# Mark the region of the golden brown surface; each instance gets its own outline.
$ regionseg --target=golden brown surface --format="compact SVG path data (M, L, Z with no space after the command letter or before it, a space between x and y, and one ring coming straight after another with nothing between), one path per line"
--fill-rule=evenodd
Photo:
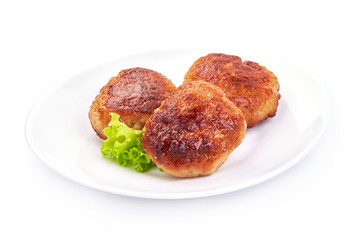
M176 88L171 81L159 73L145 68L133 68L129 69L123 70L115 77L112 77L106 85L100 90L100 94L97 95L90 108L89 117L93 128L100 138L105 139L106 137L103 133L103 129L107 127L111 119L110 112L117 113L120 117L120 121L124 123L128 126L135 129L142 129L146 121L153 113L155 109L159 107L162 101L170 95Z
M277 78L273 73L257 63L249 61L242 61L241 57L217 53L219 54L210 54L204 57L199 58L189 69L185 76L184 83L193 81L202 80L209 82L220 87L224 90L226 96L238 107L242 110L247 122L248 127L252 127L263 120L275 116L280 96L278 92L279 86Z
M241 142L245 135L246 123L242 113L231 101L227 99L221 89L204 81L194 81L181 86L167 98L149 119L146 123L143 138L143 148L149 156L159 168L172 175L179 177L193 177L212 174L224 163L228 156Z

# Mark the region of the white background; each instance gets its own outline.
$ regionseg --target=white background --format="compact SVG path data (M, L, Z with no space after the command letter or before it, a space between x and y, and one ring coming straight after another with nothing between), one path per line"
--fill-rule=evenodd
M360 7L353 1L174 1L34 1L0 1L0 10L1 147L0 176L0 239L189 239L198 238L277 239L360 239L360 203L359 106L360 56ZM27 145L24 134L25 120L32 106L43 93L57 82L65 80L82 71L125 55L156 49L183 47L210 47L215 46L248 46L253 48L268 49L302 65L321 78L330 96L331 110L329 126L317 145L299 164L274 179L242 191L211 197L183 200L153 200L124 197L89 189L65 179L43 164L32 152Z

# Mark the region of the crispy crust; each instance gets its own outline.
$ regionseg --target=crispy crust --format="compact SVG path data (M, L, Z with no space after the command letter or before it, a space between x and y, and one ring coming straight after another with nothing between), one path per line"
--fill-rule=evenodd
M225 96L222 90L218 87L204 81L194 81L181 86L167 98L149 119L146 123L143 138L143 148L149 156L159 168L172 175L179 177L193 177L212 174L224 163L228 156L241 142L245 135L246 123L242 112L229 100Z
M276 76L270 71L257 63L249 61L242 61L241 57L219 53L217 54L214 53L198 59L189 69L184 78L184 83L193 81L202 80L209 82L220 87L224 90L226 96L238 107L242 110L246 119L248 127L252 127L269 117L275 117L278 104L280 98L279 89L279 84Z
M159 107L162 101L170 95L176 88L171 81L159 73L145 68L132 68L130 69L122 70L116 77L112 77L106 85L100 90L100 94L97 95L90 108L89 115L90 121L93 128L100 138L105 139L106 137L103 133L103 129L107 127L111 119L110 112L114 112L120 115L120 121L135 129L142 129L146 121L153 113L155 109Z

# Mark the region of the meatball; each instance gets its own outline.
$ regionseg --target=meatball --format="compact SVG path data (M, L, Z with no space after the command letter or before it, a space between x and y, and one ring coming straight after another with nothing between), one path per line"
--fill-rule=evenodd
M223 89L226 95L235 105L241 109L245 117L248 127L252 127L269 117L274 117L276 113L280 94L278 93L279 85L277 78L272 72L257 63L250 61L244 61L238 56L222 54L221 53L215 54L214 53L198 59L189 69L184 78L184 83L193 81L202 80L209 82Z
M161 102L169 96L171 92L176 89L175 85L168 79L166 77L155 71L143 68L133 68L129 69L123 70L115 77L112 77L106 85L102 88L90 107L89 116L92 127L100 138L107 139L102 130L107 127L111 119L110 111L120 115L120 121L124 123L129 127L136 129L142 129L147 119L153 114L154 110L160 106Z
M225 97L224 93L219 87L204 81L194 81L182 85L166 99L150 118L146 123L142 142L144 150L157 166L169 174L179 177L193 177L212 174L225 162L228 156L242 141L245 135L246 127L246 122L241 110L234 105L229 99Z

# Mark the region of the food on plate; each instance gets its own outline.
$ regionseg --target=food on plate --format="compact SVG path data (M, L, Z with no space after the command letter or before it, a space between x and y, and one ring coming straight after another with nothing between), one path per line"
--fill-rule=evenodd
M171 81L159 73L152 70L137 67L123 70L115 77L111 78L107 84L102 88L90 107L89 116L91 124L98 136L103 139L101 153L114 159L119 165L131 167L139 172L143 172L155 166L169 174L178 177L194 177L210 175L216 171L227 159L230 153L240 145L245 135L247 127L252 127L266 119L275 116L280 98L278 81L276 76L265 67L251 61L244 61L238 56L219 53L211 53L195 61L184 77L184 83L177 89Z
M129 127L136 129L142 129L146 121L153 113L155 109L159 107L162 101L170 95L170 93L176 89L175 85L171 81L161 74L155 71L143 68L129 68L131 69L122 70L116 77L112 77L106 85L102 88L90 107L89 116L92 127L100 138L106 139L103 129L107 127L111 119L111 112L118 114L120 122L124 123Z
M235 105L241 109L245 117L248 127L252 127L269 117L275 117L279 100L280 99L278 78L273 73L263 66L251 61L243 61L239 56L229 55L218 53L212 53L198 59L189 69L184 78L184 83L201 80L203 80L222 88L226 95Z
M133 167L136 171L141 172L147 171L150 168L155 165L150 159L142 147L142 139L143 131L130 128L123 123L119 122L119 115L110 112L111 118L109 125L108 123L109 127L104 129L104 135L108 138L102 142L101 152L104 156L108 156L115 160L119 165L130 167Z
M174 176L181 177L193 177L212 174L224 163L228 156L242 141L245 135L246 127L246 122L241 110L234 105L225 95L221 88L204 81L194 81L182 85L168 97L147 121L144 129L143 142L143 147L145 151L155 164L166 172Z

